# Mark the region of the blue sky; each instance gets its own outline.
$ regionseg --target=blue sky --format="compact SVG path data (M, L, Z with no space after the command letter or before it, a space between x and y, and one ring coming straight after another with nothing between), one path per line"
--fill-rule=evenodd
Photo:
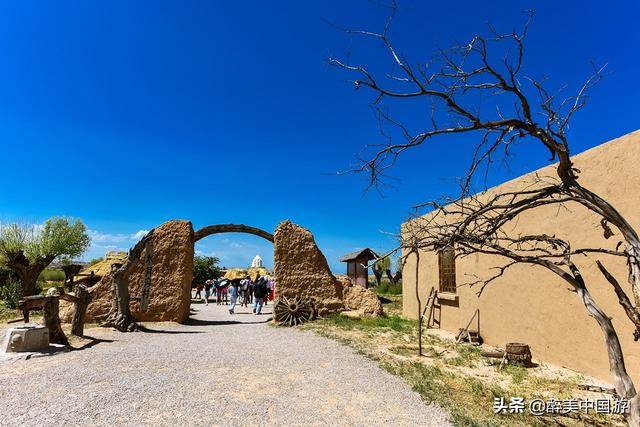
M344 268L337 260L342 254L367 245L381 251L395 243L381 231L395 232L416 203L455 191L455 177L462 174L469 159L447 141L433 142L401 160L394 172L396 185L381 194L366 191L362 176L335 174L353 164L354 157L366 144L381 142L370 106L371 94L353 89L350 75L326 65L326 57L353 54L353 60L385 70L389 60L377 45L352 38L327 23L379 30L387 13L371 1L267 2L168 1L38 2L25 0L0 4L0 144L3 162L0 168L0 221L40 222L54 214L82 218L95 238L85 258L99 256L109 249L126 249L134 243L138 233L173 218L192 220L195 228L218 223L245 223L272 231L282 219L290 219L312 230L333 269L341 273ZM584 2L423 2L403 0L391 34L398 48L414 61L426 58L437 48L468 40L475 32L484 31L487 22L506 32L523 21L522 10L536 8L536 16L528 36L526 74L537 77L548 76L551 87L579 85L590 73L589 60L608 64L608 78L593 91L591 103L574 120L570 136L575 153L639 128L640 37L636 29L640 11L636 1L611 1L593 8ZM246 265L258 253L272 266L272 247L257 237L231 234L208 237L196 246L199 253L218 255L224 265ZM509 168L499 165L491 179L495 184L547 164L545 155L524 145L518 148ZM395 105L393 115L415 121L426 113L412 106Z

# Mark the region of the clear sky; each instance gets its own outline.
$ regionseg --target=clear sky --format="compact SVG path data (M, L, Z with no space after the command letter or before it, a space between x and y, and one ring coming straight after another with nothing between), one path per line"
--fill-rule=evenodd
M271 230L285 218L311 229L334 270L343 272L338 256L364 246L380 251L395 244L383 231L395 232L416 203L455 191L454 177L462 173L469 159L443 142L422 147L403 159L395 170L396 186L382 194L366 192L362 176L335 174L351 165L365 144L380 142L377 124L370 109L371 94L354 90L348 74L326 65L327 56L342 56L351 51L355 60L384 68L389 60L379 47L350 37L327 23L379 30L387 13L371 1L283 1L255 2L181 1L69 1L41 2L22 0L0 4L0 220L39 223L53 214L82 218L92 232L93 245L84 258L100 257L107 249L126 249L135 242L135 236L169 219L191 219L195 228L218 223L242 223ZM523 9L537 10L528 38L526 74L538 77L549 76L551 87L580 84L590 74L589 60L608 64L609 76L593 92L591 103L575 118L570 136L575 153L640 128L640 31L640 8L637 1L583 2L468 1L446 2L402 0L392 33L398 48L414 61L428 58L435 49L468 39L488 22L505 32L523 22ZM258 253L272 266L272 247L257 237L229 234L208 237L196 246L199 253L219 255L224 265L245 266ZM492 181L497 183L545 165L548 157L523 145L509 167L498 167ZM422 112L400 106L393 111L396 116L421 117Z

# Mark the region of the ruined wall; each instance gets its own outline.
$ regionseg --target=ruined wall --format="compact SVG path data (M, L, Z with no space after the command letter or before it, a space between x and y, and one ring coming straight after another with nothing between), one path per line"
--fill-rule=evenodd
M382 307L376 295L365 288L355 289L348 283L343 283L332 275L325 257L317 246L311 232L286 220L279 224L274 234L274 258L277 296L298 297L310 300L316 308L317 314L321 316L345 310L357 310L366 316L376 316L382 314ZM191 299L191 285L193 274L194 232L190 221L172 220L157 227L154 232L152 281L148 311L141 313L139 302L131 301L131 312L138 321L170 321L183 322L188 319ZM87 310L87 322L95 321L97 316L105 315L110 311L112 302L112 279L110 273L89 290L93 298ZM142 295L146 253L145 248L130 277L130 296L135 297ZM61 303L61 316L64 321L70 321L73 309L71 304Z
M132 301L131 308L133 316L140 321L170 321L183 322L188 320L191 295L191 286L193 271L193 258L194 254L193 229L190 221L174 220L164 223L155 229L153 243L153 254L152 283L149 300L149 307L147 311L141 313L139 302ZM92 302L88 305L87 316L87 322L94 321L96 317L108 313L111 307L111 275L109 274L89 290L92 296ZM144 277L146 250L145 248L130 277L130 296L136 297L141 295L144 282ZM60 309L64 320L69 322L73 308L70 304Z
M308 299L314 303L320 316L344 310L342 285L332 274L325 257L317 246L311 232L289 221L283 221L278 225L274 234L274 265L276 280L276 296L297 297Z

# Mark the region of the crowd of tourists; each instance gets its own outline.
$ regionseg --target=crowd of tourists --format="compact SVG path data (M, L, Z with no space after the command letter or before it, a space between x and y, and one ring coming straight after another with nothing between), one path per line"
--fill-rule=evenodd
M202 300L208 305L210 298L215 298L216 305L229 305L229 314L235 314L235 309L237 305L247 307L251 305L253 313L258 315L261 314L262 307L268 305L268 301L273 301L275 288L275 279L267 276L262 276L253 281L250 276L246 276L243 280L231 280L224 278L206 280L204 284L197 284L195 298Z

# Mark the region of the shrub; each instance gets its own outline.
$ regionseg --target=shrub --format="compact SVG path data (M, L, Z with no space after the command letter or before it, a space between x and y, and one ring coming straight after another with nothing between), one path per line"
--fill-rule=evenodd
M375 292L379 294L402 295L402 283L393 284L388 281L382 281L380 285L375 288Z
M43 282L52 281L65 281L65 276L64 271L60 269L47 268L42 272L38 278L38 281L45 281Z
M21 287L19 282L14 280L9 280L0 290L0 296L4 302L5 307L9 309L16 309L21 295Z

